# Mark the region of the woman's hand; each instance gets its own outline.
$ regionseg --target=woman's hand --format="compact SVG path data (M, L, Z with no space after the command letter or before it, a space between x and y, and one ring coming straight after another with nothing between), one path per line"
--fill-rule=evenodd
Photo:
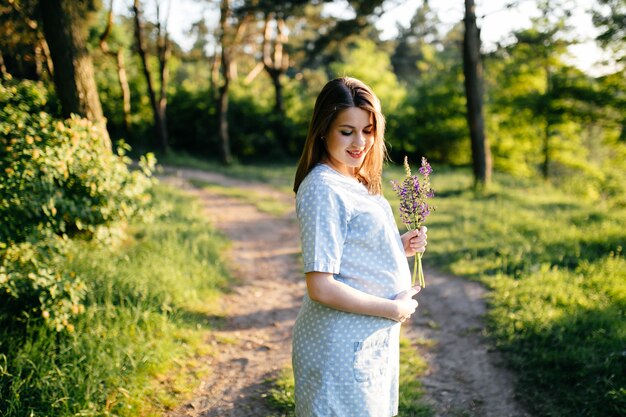
M390 318L397 321L402 323L409 319L416 309L419 303L413 298L421 289L418 285L411 288L400 293L395 297L394 301L396 301L397 307L397 311L395 316Z
M413 256L417 253L422 253L425 251L427 243L427 226L423 226L418 230L412 230L402 235L401 238L406 256L409 257Z

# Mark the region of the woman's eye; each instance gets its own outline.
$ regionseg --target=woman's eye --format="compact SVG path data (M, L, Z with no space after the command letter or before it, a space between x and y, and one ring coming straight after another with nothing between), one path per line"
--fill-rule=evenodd
M366 135L370 135L374 132L371 130L365 130L362 132Z
M350 136L352 132L350 131L340 131L341 134L345 136Z

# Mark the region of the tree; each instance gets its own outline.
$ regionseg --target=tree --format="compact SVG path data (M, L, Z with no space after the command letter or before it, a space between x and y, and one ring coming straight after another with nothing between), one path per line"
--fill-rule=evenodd
M601 29L601 33L596 38L603 47L612 47L618 55L617 59L621 61L626 60L626 54L624 51L624 45L626 42L626 1L622 0L597 0L598 5L593 10L593 22L595 26Z
M611 175L600 168L605 162L612 159L614 142L618 136L620 120L623 114L620 110L620 84L613 84L619 77L608 76L595 78L565 63L563 58L571 41L567 40L567 19L569 15L567 3L553 1L540 3L541 16L533 19L531 28L512 33L516 41L493 52L487 62L488 81L487 90L489 111L488 130L495 140L492 146L495 167L515 174L529 176L540 174L545 178L557 182L571 181L572 174L584 173L584 181L578 180L588 192Z
M69 117L72 113L87 118L102 127L103 146L111 148L110 140L104 126L105 121L95 82L93 66L89 52L86 47L86 28L89 16L95 10L84 2L78 2L66 0L42 0L40 3L44 32L54 66L54 82L64 117Z
M113 24L113 0L111 0L107 18L106 26L99 39L99 46L104 54L114 57L116 62L118 81L122 93L123 125L124 132L128 133L129 131L131 112L131 104L130 87L129 87L123 49L120 45L115 50L111 49L107 40L109 38Z
M399 109L401 119L396 128L390 131L389 139L394 141L390 150L393 156L414 155L417 161L423 154L430 160L453 165L469 165L472 161L466 106L466 95L463 83L463 60L458 48L462 42L464 29L461 21L447 33L443 34L439 42L441 47L434 48L433 53L421 56L415 65L421 69L420 75L415 77L409 85L407 99Z
M380 48L374 41L367 39L360 39L352 45L342 61L333 63L330 66L333 76L341 76L345 74L359 79L371 87L374 90L381 101L383 112L388 115L392 115L399 108L405 97L406 91L398 81L391 64L389 55Z
M472 156L475 185L486 186L490 183L492 167L490 147L485 133L483 107L483 78L480 47L480 34L476 23L475 6L474 0L465 0L465 15L464 19L465 29L463 43L463 64L465 79L467 117L472 147Z
M348 2L354 11L354 17L349 19L341 20L333 19L332 24L324 30L319 32L316 38L311 40L306 46L307 52L307 59L303 65L310 66L320 61L323 56L323 52L327 51L334 43L342 42L352 35L358 34L371 27L370 17L375 16L380 16L383 12L382 7L384 0L349 0Z
M438 26L440 22L438 18L429 7L428 0L424 0L423 4L416 11L412 19L408 28L398 27L399 34L394 52L391 57L391 61L395 72L399 79L410 84L415 84L416 82L428 68L422 66L435 54L439 39L439 35Z
M275 133L281 147L284 152L288 152L288 146L283 127L283 120L285 116L281 78L289 67L289 55L285 49L285 45L287 42L287 29L283 17L276 17L272 13L265 16L263 43L263 64L264 68L270 77L275 91L275 98L274 115L276 123ZM275 23L275 35L272 36L271 24L273 20Z
M220 67L221 79L221 83L218 88L218 106L217 110L218 118L219 134L222 152L222 162L226 164L232 164L232 154L230 146L230 141L228 123L229 89L235 62L234 57L236 49L241 42L251 17L250 13L246 12L234 22L233 11L229 0L222 0L220 7L220 22L218 40L221 50L221 63Z
M622 74L616 74L616 82L624 84L624 73L626 70L626 1L622 0L598 0L598 5L593 11L593 24L602 31L595 39L605 48L611 48L614 52L614 56L617 62L622 67L616 71ZM622 141L626 142L626 113L625 111L621 124L621 133L620 137Z
M53 66L48 46L41 28L41 22L37 21L34 17L38 2L34 0L21 1L7 0L6 6L0 6L0 73L4 75L11 74L17 78L51 79L53 72Z
M230 141L228 127L228 92L231 79L230 64L231 66L229 45L226 40L227 36L228 20L232 12L230 6L230 0L222 0L220 10L220 22L219 43L221 46L221 67L222 81L218 89L218 120L219 132L222 154L222 162L227 165L232 163L232 154L230 146Z
M169 152L169 146L166 117L167 97L166 93L168 81L168 72L167 65L171 51L165 24L161 21L159 1L156 2L156 24L157 52L159 64L159 74L160 86L158 100L156 93L150 70L148 53L144 30L144 24L142 20L141 0L134 0L133 5L133 14L135 29L135 33L137 48L142 64L143 72L146 80L151 106L153 110L155 132L157 137L157 145L163 152Z

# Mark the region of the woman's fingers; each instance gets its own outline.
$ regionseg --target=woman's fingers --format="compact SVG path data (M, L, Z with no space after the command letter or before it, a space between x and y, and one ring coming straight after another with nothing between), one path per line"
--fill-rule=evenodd
M427 238L426 234L420 234L410 239L409 244L411 249L415 251L421 252L425 251L425 248L427 244Z

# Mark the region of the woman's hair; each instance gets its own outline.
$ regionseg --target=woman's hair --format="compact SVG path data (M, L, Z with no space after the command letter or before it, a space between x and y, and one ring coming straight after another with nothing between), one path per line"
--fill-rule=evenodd
M370 194L381 194L381 178L383 162L387 156L384 140L385 120L381 112L380 101L369 87L357 79L348 77L342 77L330 81L323 87L316 100L306 139L296 172L294 184L294 193L298 191L299 186L306 176L327 154L326 146L322 137L326 136L329 129L339 113L348 108L357 107L369 112L373 118L374 143L366 155L363 163L355 172L356 178L367 187Z

